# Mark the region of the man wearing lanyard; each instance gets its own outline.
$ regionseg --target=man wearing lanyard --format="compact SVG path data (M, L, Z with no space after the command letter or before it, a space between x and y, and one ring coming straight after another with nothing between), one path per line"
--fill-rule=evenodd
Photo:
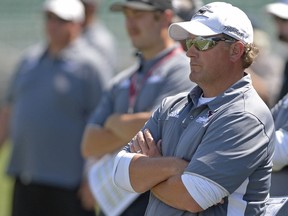
M127 31L133 45L139 53L139 62L125 70L115 77L112 83L110 91L105 94L86 128L82 143L82 152L85 158L89 158L94 157L99 158L119 150L129 141L148 119L151 113L159 104L163 98L169 95L174 95L182 91L188 91L195 85L189 81L189 65L188 60L180 44L171 39L168 34L168 28L172 21L173 13L171 1L165 0L127 0L126 2L120 3L114 3L111 7L111 11L122 11L125 17ZM144 215L148 199L149 193L145 193L137 198L130 206L123 211L121 215Z

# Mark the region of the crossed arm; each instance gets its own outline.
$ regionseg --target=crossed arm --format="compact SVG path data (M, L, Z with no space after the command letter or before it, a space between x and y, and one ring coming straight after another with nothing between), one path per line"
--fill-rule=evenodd
M99 126L92 124L88 124L85 130L81 146L82 148L82 153L85 158L92 157L101 157L106 154L111 153L122 147L131 140L131 139L141 128L144 124L149 118L151 114L150 112L140 112L142 113L128 114L112 114L106 121L103 128Z
M160 148L161 142L155 143L152 136L147 129L144 133L140 132L133 139L130 146L130 152L135 153L141 151L141 154L136 154L132 159L129 168L130 183L134 190L141 193L150 190L159 199L166 204L178 209L193 212L204 211L191 196L182 182L181 176L188 164L188 162L178 158L172 157L162 157L161 155Z

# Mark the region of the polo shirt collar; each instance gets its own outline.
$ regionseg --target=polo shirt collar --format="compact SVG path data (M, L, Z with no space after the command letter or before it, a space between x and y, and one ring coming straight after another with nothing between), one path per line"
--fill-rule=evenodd
M223 93L219 95L213 100L204 105L209 106L209 109L215 111L219 109L224 104L230 103L233 99L241 95L248 90L252 88L252 83L251 76L245 72L244 76L238 81L229 88ZM188 102L192 102L195 106L198 104L198 101L201 96L203 92L201 88L197 85L198 86L194 87L188 95Z

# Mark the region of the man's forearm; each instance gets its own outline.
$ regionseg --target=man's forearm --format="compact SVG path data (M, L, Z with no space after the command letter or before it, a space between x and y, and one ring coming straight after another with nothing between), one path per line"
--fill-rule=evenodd
M85 130L82 141L81 146L82 150L82 154L85 158L94 157L98 158L101 157L106 154L111 153L122 147L126 144L125 141L124 141L112 132L104 128L100 128L93 125L88 125Z
M122 138L121 139L126 141L127 144L144 125L146 121L150 118L151 114L150 112L139 112L141 113L127 114L114 114L109 117L106 122L104 127L110 130L118 136Z
M132 187L137 192L141 193L149 190L158 184L162 182L175 175L183 173L183 171L187 165L187 162L180 159L175 158L171 157L160 157L150 158L146 156L137 154L133 158L130 164L129 169L129 174Z
M203 211L203 210L198 204L191 196L182 182L181 178L181 174L180 174L173 176L168 179L167 180L160 183L152 188L151 191L157 198L168 205L178 209L195 213L198 212Z

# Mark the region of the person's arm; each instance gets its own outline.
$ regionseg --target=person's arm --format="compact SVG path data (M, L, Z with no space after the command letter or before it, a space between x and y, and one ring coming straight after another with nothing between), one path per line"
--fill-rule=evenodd
M136 190L141 186L140 192L149 188L154 195L159 199L165 203L175 208L176 208L192 212L198 212L203 210L198 204L191 196L182 182L181 177L188 163L180 159L163 157L159 158L161 146L161 141L156 144L150 132L147 129L143 132L139 132L131 144L130 148L132 152L140 151L149 157L156 157L161 160L160 162L154 161L145 161L145 158L141 165L141 162L136 161L141 159L135 155L133 158L130 165L130 173L131 183L132 187ZM147 171L141 169L141 167L145 167L148 166ZM143 181L143 179L148 175L149 179ZM170 170L167 174L165 169ZM165 164L165 165L161 165L161 161ZM161 166L158 170L158 168L159 163ZM177 169L174 172L173 169ZM141 171L139 173L139 168Z
M142 193L146 191L151 190L156 197L172 207L193 212L197 212L202 211L202 209L187 191L181 180L181 176L184 170L187 166L189 162L173 157L160 157L159 144L157 146L148 130L145 130L146 137L144 138L143 132L139 132L135 138L131 142L130 147L131 153L122 151L117 156L115 161L116 165L114 168L114 181L116 185L123 189L133 192ZM143 154L135 153L135 152L139 151L143 152Z
M105 129L109 130L120 138L125 141L126 144L130 141L133 136L142 128L146 121L150 118L151 114L151 112L138 112L140 113L126 114L114 114L110 115L104 125Z
M168 205L182 210L189 211L194 213L202 211L208 208L216 203L221 203L224 201L221 199L229 194L226 190L221 187L216 183L207 180L196 175L196 176L186 173L179 172L181 173L172 176L162 181L158 184L151 188L151 192L160 200ZM161 156L160 152L161 146L161 141L156 145L151 134L146 128L143 133L140 131L130 144L130 148L131 152L140 152L147 156L153 157L157 157ZM143 183L148 183L153 184L153 182L140 182L145 177L137 175L138 179L137 180L143 187ZM172 164L167 163L168 166L175 166L176 164L170 165ZM136 185L131 180L131 185ZM165 174L161 177L166 178ZM133 156L132 163L134 158L137 156ZM203 194L208 194L206 195L203 198ZM130 177L131 179L131 173L129 173ZM162 173L160 171L160 176ZM158 169L155 170L158 172ZM153 167L156 165L152 165Z
M174 157L162 157L160 151L160 142L156 144L148 130L144 130L144 135L142 131L138 132L136 136L132 140L129 145L130 145L130 151L124 152L123 151L118 154L115 161L114 172L114 179L116 184L124 189L128 190L132 187L134 192L142 193L147 191L156 185L175 175L183 173L184 170L188 164L188 162ZM129 178L125 178L124 176L129 176ZM124 186L128 184L128 187ZM144 138L145 134L147 136Z
M173 207L179 209L195 213L197 212L204 211L201 207L193 198L189 193L183 183L181 179L181 174L179 174L171 177L152 188L151 191L154 195L156 197L160 200L168 205ZM173 196L170 195L173 194Z
M288 133L286 130L280 129L275 132L276 137L275 142L275 149L273 157L273 171L277 171L281 170L284 166L288 165Z
M82 150L82 154L85 158L94 157L99 158L108 153L110 153L118 149L122 146L125 145L125 140L123 140L119 137L109 130L93 124L88 124L85 129L81 145Z
M4 105L0 110L0 147L3 146L3 145L8 137L9 131L9 123L10 119L11 107L7 105Z
M138 112L140 113L126 114L113 114L109 116L105 122L104 127L100 127L96 125L90 124L86 127L82 144L82 150L84 157L94 156L98 157L108 153L110 153L122 147L129 142L134 135L142 128L145 123L151 116L151 112Z
M131 139L141 128L144 124L149 118L151 114L149 112L145 113L125 114L113 114L109 116L105 123L104 128L94 124L88 124L85 130L81 146L82 146L82 155L86 158L91 157L101 157L107 153L111 153L127 144Z

